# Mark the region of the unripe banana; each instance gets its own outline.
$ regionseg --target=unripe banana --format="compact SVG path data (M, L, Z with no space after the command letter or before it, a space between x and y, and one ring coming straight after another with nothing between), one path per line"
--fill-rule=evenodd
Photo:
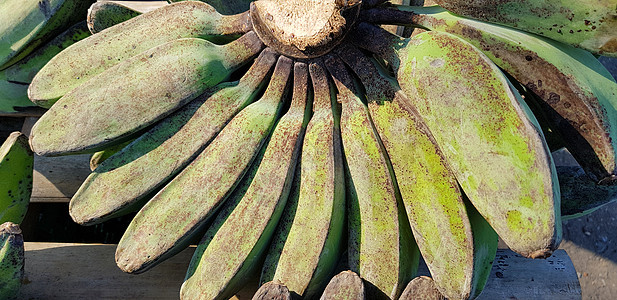
M273 128L284 101L285 91L292 67L292 61L285 57L280 57L269 85L263 97L258 101L248 106L232 119L205 150L141 209L131 222L119 243L116 252L116 263L124 271L130 273L142 272L185 248L193 237L203 233L204 226L234 189L248 169Z
M310 106L307 102L308 69L305 63L296 63L294 70L294 92L290 109L278 122L267 145L263 147L265 152L260 160L255 162L241 184L228 200L206 233L194 254L181 290L181 298L186 299L227 299L240 290L247 281L261 265L260 261L265 253L288 198L302 144L304 130L310 118Z
M313 107L314 114L308 125L304 139L300 164L300 180L296 198L291 197L289 205L292 211L286 209L285 214L289 214L282 222L276 233L262 272L261 283L276 280L285 285L290 291L307 298L318 297L328 282L339 257L342 241L343 228L345 220L345 193L343 163L340 135L339 116L339 109L335 106L325 69L321 64L311 63L309 69L313 85L314 96Z
M220 13L226 15L237 14L248 11L250 6L251 0L198 0L204 2L205 2L212 6ZM169 0L171 3L176 2L185 1L187 0Z
M0 70L5 68L20 60L37 48L65 30L72 25L84 19L85 14L87 9L94 0L58 0L36 1L5 0L0 3L0 12L3 12L2 19L0 23Z
M19 132L13 132L0 147L0 223L9 222L19 224L23 221L28 207L32 190L33 154L29 146L27 137Z
M181 38L199 38L211 40L229 39L229 36L234 36L247 31L246 21L247 15L222 16L218 13L208 4L194 1L187 1L166 6L134 18L105 30L73 45L54 57L37 75L33 80L29 90L29 98L36 103L40 103L44 106L50 106L62 96L99 74L117 64L144 51Z
M490 0L478 1L456 0L435 0L441 6L457 14L481 20L504 25L537 34L587 50L597 54L617 57L617 12L615 0L589 0L585 1L567 0Z
M481 292L489 275L490 266L494 259L497 246L497 236L483 220L471 218L456 180L443 153L421 117L409 100L400 90L394 79L389 77L362 53L358 49L347 46L336 51L360 78L364 85L371 117L387 151L413 232L423 257L440 291L451 299L473 298Z
M428 126L445 156L460 185L473 204L512 250L529 257L544 257L551 254L561 241L560 194L553 161L538 124L518 93L494 64L479 50L463 40L448 33L432 32L423 33L412 39L402 39L372 25L362 23L352 37L359 47L365 47L383 57L393 66L402 89L414 105ZM368 39L380 42L372 44L361 41Z
M0 299L17 299L18 294L22 283L22 279L24 275L24 243L21 230L18 225L10 222L7 222L0 225Z
M233 42L219 47L203 39L189 38L176 40L151 49L120 63L68 93L42 117L37 122L32 129L31 140L33 151L40 155L54 155L85 152L95 152L126 140L149 125L163 118L227 78L229 74L255 56L264 46L252 31ZM152 81L152 73L166 80ZM89 114L94 110L97 114Z
M510 28L456 16L439 7L406 7L402 6L398 9L414 12L413 23L434 31L444 31L456 35L469 42L482 51L497 65L538 96L540 101L536 104L549 120L551 126L563 139L565 145L580 164L596 182L611 182L617 173L617 84L610 74L593 55L585 51L529 33ZM536 98L526 97L528 103Z
M342 103L341 122L341 132L343 147L349 172L347 181L348 199L350 210L348 215L349 232L348 255L349 267L367 281L385 293L389 298L396 299L402 291L405 285L416 273L419 253L412 236L402 200L394 179L389 160L375 129L367 107L361 100L359 90L344 65L337 56L331 56L325 61L337 87L337 101Z
M159 0L157 1L98 1L91 5L88 10L87 19L88 28L91 33L97 33L115 25L123 22L142 14L162 7L168 5L168 2L164 0Z
M86 27L85 22L81 22L72 26L65 31L54 38L46 44L41 46L24 58L4 70L0 71L0 111L5 112L13 112L17 109L25 107L37 106L28 99L27 91L28 86L35 75L48 61L65 48L78 41L90 35Z
M162 121L119 152L102 163L98 169L89 175L70 201L69 211L74 221L81 224L95 224L126 213L128 209L138 206L153 193L165 184L193 160L214 138L235 115L252 102L267 83L267 79L279 55L266 48L255 61L253 65L239 81L221 84L214 90L199 97ZM123 193L116 193L121 189Z

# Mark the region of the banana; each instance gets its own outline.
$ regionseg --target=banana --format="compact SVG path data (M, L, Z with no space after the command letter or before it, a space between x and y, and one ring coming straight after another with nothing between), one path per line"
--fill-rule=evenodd
M0 22L0 71L20 60L38 47L62 32L72 25L82 20L89 5L95 1L83 0L58 0L36 1L5 0L0 3L0 10L3 14L2 22Z
M576 159L596 182L611 182L617 173L616 157L617 153L617 84L610 74L594 56L588 52L532 34L506 27L468 19L454 15L437 6L425 8L400 6L399 9L414 12L413 23L431 30L448 32L462 38L481 50L496 64L538 96L541 100L536 104L544 112L550 123L563 139L565 145ZM535 99L526 97L527 101Z
M128 20L142 14L162 7L168 5L168 2L164 0L158 0L156 1L98 1L91 5L88 10L87 19L88 30L93 34Z
M133 142L135 140L129 140L129 141L116 145L113 146L104 150L97 152L93 154L92 155L90 159L90 167L91 171L93 171L101 164L110 157L116 153L120 151L129 144Z
M18 299L17 298L24 274L24 243L21 230L18 225L10 222L5 222L0 227L0 298L3 299Z
M232 213L220 213L209 228L194 254L181 290L181 299L228 299L241 289L251 274L261 266L259 263L265 251L278 222L288 197L302 143L304 130L310 118L310 106L307 102L308 69L305 63L296 63L294 67L294 91L290 109L277 123L261 161L253 163L253 172L248 171L252 180L248 180L250 184L241 194L234 190L234 195L225 202L231 204Z
M237 82L221 84L218 91L208 97L209 93L201 96L162 121L126 147L103 162L94 172L89 175L73 197L69 205L69 213L75 222L87 225L99 223L119 215L125 214L127 210L140 203L190 163L212 140L235 115L254 100L262 89L265 81L276 61L278 55L269 49L265 49L242 78ZM123 193L116 193L121 189Z
M82 39L90 35L87 30L85 22L81 22L74 25L44 45L41 46L24 58L4 70L0 71L0 111L7 112L14 112L15 108L35 106L29 99L27 93L28 86L35 75L54 55L58 54L61 50Z
M425 121L436 140L463 190L477 209L512 250L528 257L547 257L561 242L560 201L559 188L554 165L538 124L526 105L501 72L487 57L469 43L448 33L432 32L423 33L411 39L402 39L371 25L362 22L354 36L359 39L354 42L360 47L368 47L379 53L393 66L402 89ZM379 41L373 45L363 42L361 38Z
M234 36L247 31L247 15L222 16L209 5L201 2L187 1L166 6L144 14L112 27L79 42L66 49L52 59L37 75L33 80L29 90L29 98L36 103L40 103L44 106L50 106L65 94L106 70L117 64L142 52L180 38L201 38L213 41L229 39L224 36Z
M205 2L212 6L219 12L224 15L237 14L248 11L252 1L248 0L198 0L204 2ZM187 0L170 0L171 3L176 2L185 1Z
M497 236L494 231L485 229L486 222L481 219L471 218L456 180L449 168L447 160L424 122L408 98L402 92L394 80L386 75L358 49L346 45L335 51L351 68L357 74L364 86L371 118L387 152L417 244L428 267L440 291L451 299L475 298L482 290L489 275L485 267L493 262L497 246Z
M20 132L13 132L0 147L0 179L0 223L11 222L20 224L23 220L27 210L32 190L33 154L28 144L28 138Z
M368 109L362 101L351 77L338 57L332 56L326 59L326 64L338 90L337 99L342 105L340 124L343 148L350 175L347 180L347 189L352 190L347 197L350 209L348 216L349 231L348 258L350 269L393 299L398 297L407 283L415 274L419 257L400 195L392 176L391 167L371 120Z
M608 186L604 185L599 185L588 178L582 168L578 166L556 166L562 198L561 208L562 216L562 220L571 219L580 217L591 213L605 205L614 202L617 198L617 187L613 185Z
M340 136L339 118L340 114L331 93L326 71L321 63L310 63L309 68L314 90L313 116L309 122L303 142L300 163L300 181L297 202L293 200L287 205L292 205L295 212L283 220L275 237L262 271L261 283L273 280L278 281L285 285L289 290L305 298L318 297L330 278L340 254L345 215L345 199L343 161Z
M27 95L28 84L17 83L8 81L6 78L6 74L4 71L0 71L0 112L9 113L16 112L21 108L33 106Z
M280 57L269 85L263 97L243 110L224 128L204 151L140 210L128 227L118 245L116 252L116 263L124 271L130 273L142 272L186 247L192 238L198 234L203 234L203 226L226 199L245 173L272 129L284 102L285 90L293 64L291 60L285 57ZM230 143L235 144L230 149Z
M218 46L202 39L188 38L170 42L144 52L109 69L65 95L39 119L32 129L31 140L33 151L40 155L54 155L85 152L95 152L126 140L149 125L163 118L204 92L227 78L232 72L261 51L263 45L253 32L249 32L239 39L226 45ZM164 80L151 81L152 73ZM98 111L89 115L90 111Z
M325 289L324 292L320 298L320 300L338 299L351 300L362 300L366 299L364 283L362 279L355 272L349 271L343 271L332 278Z
M454 13L480 20L504 25L543 36L584 49L597 54L617 57L617 12L615 0L590 0L586 1L566 0L528 0L522 1L502 0L469 1L461 0L435 0L438 4Z

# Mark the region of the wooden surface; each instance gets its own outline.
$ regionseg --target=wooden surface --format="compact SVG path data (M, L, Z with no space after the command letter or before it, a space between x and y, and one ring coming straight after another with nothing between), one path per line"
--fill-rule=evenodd
M177 299L184 276L194 248L189 248L145 273L137 275L125 274L116 267L114 259L115 245L51 243L42 243L26 242L26 278L19 299ZM499 250L497 259L485 290L479 298L488 300L501 299L580 299L580 288L574 267L564 250L559 250L551 257L545 260L535 260L522 258L509 250ZM257 287L254 282L248 289L241 292L238 299L250 299Z
M47 157L35 156L34 162L33 187L31 202L68 202L77 190L81 184L90 173L89 162L90 155L71 155L73 156L51 157Z

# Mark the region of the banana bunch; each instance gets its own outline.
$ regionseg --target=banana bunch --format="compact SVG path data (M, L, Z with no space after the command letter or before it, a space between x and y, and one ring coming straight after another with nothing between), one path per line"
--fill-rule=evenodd
M17 299L18 293L22 283L22 278L24 274L24 243L21 230L18 225L11 222L6 222L0 225L0 298L5 299Z
M0 112L11 112L35 105L28 99L27 88L35 74L54 56L62 50L77 41L89 36L85 21L87 9L95 1L89 0L66 0L32 1L8 0L0 2L0 64Z
M246 1L180 1L128 17L118 12L120 23L107 23L97 33L66 48L47 63L33 79L28 91L31 101L50 108L33 127L30 138L34 152L44 156L97 152L92 172L71 200L69 211L74 221L87 226L137 211L116 249L116 264L127 273L142 273L194 243L198 244L180 292L181 299L228 299L252 278L259 277L263 288L255 297L285 292L308 299L319 298L337 269L350 269L366 282L370 296L397 299L416 274L420 257L427 263L435 288L448 299L473 299L483 291L495 256L499 235L512 250L531 258L546 258L560 245L563 214L582 215L613 199L616 181L617 83L591 53L581 47L607 56L617 33L599 25L610 21L614 12L588 11L590 20L597 27L578 37L558 40L533 34L526 24L564 24L578 19L559 14L548 18L492 7L515 22L489 23L450 13L442 8L395 5L378 0L322 1L259 0L250 4ZM550 151L566 146L582 167L556 168ZM380 25L403 25L431 30L405 39L384 29ZM559 7L553 11L583 11L576 5ZM468 5L451 2L450 10ZM587 190L602 199L587 199Z

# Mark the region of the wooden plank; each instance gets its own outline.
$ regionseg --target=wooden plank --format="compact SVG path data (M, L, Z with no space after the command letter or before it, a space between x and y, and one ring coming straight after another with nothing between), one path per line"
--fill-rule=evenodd
M47 157L35 156L34 162L33 183L33 190L30 202L68 202L77 190L81 184L90 173L89 162L90 155L78 155L55 157Z
M116 267L114 259L115 245L51 243L26 242L26 280L20 292L19 299L177 299L187 266L194 251L194 247L185 250L154 268L140 275L125 274ZM487 286L479 299L581 299L581 292L575 270L565 251L558 249L551 258L544 260L534 260L522 258L511 251L500 249ZM242 291L237 299L250 299L257 287L254 281L248 288Z

